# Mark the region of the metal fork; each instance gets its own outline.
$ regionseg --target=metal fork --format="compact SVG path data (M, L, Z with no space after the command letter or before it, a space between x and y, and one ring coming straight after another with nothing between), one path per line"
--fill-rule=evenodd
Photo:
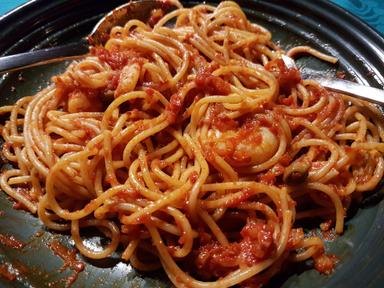
M316 81L321 85L326 88L333 91L344 94L377 104L384 105L384 90L344 80L338 79L333 79L316 76L310 78ZM292 58L282 54L282 59L288 68L297 68L295 62Z

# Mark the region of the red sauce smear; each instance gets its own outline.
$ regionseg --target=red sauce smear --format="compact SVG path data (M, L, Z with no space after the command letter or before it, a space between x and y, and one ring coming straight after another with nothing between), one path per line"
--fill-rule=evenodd
M166 110L168 117L169 123L174 123L182 110L188 103L192 103L196 99L200 99L204 94L211 95L227 95L231 92L231 88L229 83L217 76L212 75L212 72L219 67L217 64L207 64L205 59L198 55L193 55L192 58L193 64L197 71L195 80L196 88L184 95L183 86L179 88L177 92L170 97L170 103L167 105Z
M112 51L106 49L101 47L92 47L90 52L93 55L97 56L101 61L106 63L114 70L120 70L129 63L133 63L137 62L142 64L145 58L143 58L143 54L137 51L131 49L123 51L112 50Z
M203 278L210 279L213 277L222 277L235 270L241 265L245 265L249 267L269 257L275 252L276 248L273 241L273 226L259 220L248 220L248 222L241 231L240 233L243 238L238 242L233 242L226 246L222 246L217 242L211 242L200 247L197 252L196 265Z
M195 171L194 171L190 174L189 179L191 182L191 183L195 183L197 180L199 176L199 174Z
M177 117L180 113L183 107L184 99L182 95L180 93L176 93L171 96L169 104L166 107L166 109L167 117L170 123L172 123L176 122Z
M329 275L330 274L334 271L335 266L339 260L336 255L330 254L321 253L321 254L314 256L314 265L316 270L323 274Z
M24 247L26 244L18 240L13 236L11 236L0 234L0 244L1 244L10 248L16 249L20 249Z
M231 118L229 118L222 104L215 104L211 106L213 108L209 108L208 112L208 116L207 120L208 124L210 124L215 128L221 131L226 131L231 130L238 129L239 125L239 123L235 120Z
M257 179L262 183L269 185L274 185L276 182L276 178L279 176L284 174L284 168L281 164L277 163L270 169L266 172L262 172L261 174L257 175Z
M55 255L59 256L64 262L63 266L59 269L62 271L66 269L66 268L70 268L73 272L72 274L65 279L66 287L68 287L72 285L76 280L78 276L78 274L84 270L85 266L83 262L76 259L76 250L70 250L66 247L62 245L59 241L55 240L53 240L48 246L53 251Z
M80 272L84 270L84 263L76 259L76 250L70 250L66 247L62 245L59 241L55 240L54 240L49 244L49 248L53 251L55 255L59 256L64 262L63 269L64 267L64 269L68 267L73 270Z
M15 272L11 271L12 267L10 264L1 264L0 267L0 276L10 281L14 281L16 279L17 275Z
M346 72L344 71L337 71L336 73L336 77L340 79L345 79L346 77Z
M21 276L26 274L30 271L29 270L25 265L16 260L14 263L4 263L0 264L0 276L10 281L14 281L18 276Z
M198 88L204 92L210 95L227 95L230 93L231 89L229 83L217 76L215 76L209 73L201 73L196 76L195 83L197 87Z
M301 77L300 73L297 69L293 68L287 68L284 63L282 59L276 59L267 63L265 66L266 69L274 74L277 79L279 83L280 91L283 93L289 93L293 87L301 81Z
M287 249L290 250L295 248L304 238L304 232L302 228L295 228L290 231L288 240L287 245Z

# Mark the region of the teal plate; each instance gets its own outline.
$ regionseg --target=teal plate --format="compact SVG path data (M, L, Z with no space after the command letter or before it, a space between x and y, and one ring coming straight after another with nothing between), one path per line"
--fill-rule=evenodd
M380 35L359 20L330 2L326 1L303 1L299 0L283 1L273 0L267 1L238 1L251 20L265 26L272 31L275 41L285 49L298 45L309 45L340 58L340 63L336 66L332 66L310 57L302 57L298 63L306 72L325 74L334 76L337 71L344 71L350 79L380 88L384 88L384 40ZM384 201L380 201L384 193L379 189L371 194L357 207L349 212L344 234L333 241L326 243L328 251L337 255L340 259L335 272L329 276L321 275L306 264L272 280L269 287L384 287ZM0 54L5 55L72 42L87 34L99 18L106 12L124 2L120 0L99 1L85 0L80 1L66 0L35 0L0 18ZM65 287L66 279L73 273L69 268L61 269L63 262L48 246L54 239L71 249L73 243L68 235L48 231L36 217L26 212L12 209L12 202L1 192L0 197L0 234L11 236L26 244L22 249L13 249L0 243L0 264L12 265L18 271L16 279L11 282L0 276L0 287ZM148 274L136 271L128 264L120 261L117 253L102 261L92 261L77 254L77 258L85 263L85 268L71 287L172 287L162 271ZM33 94L50 83L50 77L63 71L69 62L65 62L25 70L21 73L12 73L0 77L0 105L12 104L20 97ZM98 245L102 240L96 237L87 240L88 245ZM183 1L188 6L198 3L193 1Z

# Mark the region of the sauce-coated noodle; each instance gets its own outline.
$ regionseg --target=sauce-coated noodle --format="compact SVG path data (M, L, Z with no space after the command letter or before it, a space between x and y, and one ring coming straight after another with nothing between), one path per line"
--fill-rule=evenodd
M345 211L353 199L359 199L362 192L374 189L382 178L384 169L383 150L384 131L381 113L372 105L327 91L314 81L302 80L297 70L287 68L280 57L286 53L271 41L271 33L261 26L250 22L235 2L223 2L217 7L201 4L192 8L180 8L163 16L162 10L154 10L151 25L133 19L123 27L114 27L105 47L94 47L85 59L71 64L63 74L53 78L53 84L33 97L22 98L14 105L0 108L1 113L10 115L1 130L4 139L3 154L16 167L1 174L0 183L3 190L32 213L36 213L49 229L71 232L78 250L87 257L97 259L108 257L121 245L122 258L140 270L149 271L163 267L172 282L178 287L227 287L239 284L250 287L264 284L288 263L313 259L315 268L324 273L331 273L335 263L335 256L325 254L323 241L314 235L305 235L299 221L305 218L321 218L339 234L343 232ZM95 251L83 244L84 227L95 227L111 241L102 251ZM310 53L327 61L335 60L307 47L298 47L288 51L290 56L300 53Z

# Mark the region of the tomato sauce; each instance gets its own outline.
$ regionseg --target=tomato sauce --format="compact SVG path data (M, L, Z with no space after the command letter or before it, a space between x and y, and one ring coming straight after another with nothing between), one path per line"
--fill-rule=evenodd
M224 207L231 207L235 208L241 203L245 201L250 197L253 195L252 190L247 188L245 189L243 189L239 195L240 196L234 197L233 197L228 201L225 203Z
M272 225L267 224L260 220L250 219L240 232L242 238L240 241L231 243L224 247L214 240L204 245L200 246L196 252L197 256L195 261L196 265L203 277L209 279L213 277L222 277L235 270L240 266L252 266L273 255L276 251L276 247L273 241L273 233L274 229Z
M34 200L30 194L29 195L30 190L29 188L21 187L17 187L15 190L25 198L32 202L36 201ZM29 210L23 203L16 200L12 198L10 198L11 200L16 201L13 205L12 208L16 210L20 210L29 211Z
M280 157L278 164L279 162L282 166L286 167L289 166L289 165L292 161L293 160L292 155L291 157L287 151L286 154L285 152L281 158Z
M13 236L6 235L0 234L0 244L7 247L15 249L22 249L26 244L18 240Z
M287 244L287 249L290 250L295 248L304 238L304 232L302 228L295 228L290 230L288 241Z
M63 261L64 263L62 268L60 269L63 270L69 268L74 271L79 273L80 272L84 270L85 266L85 264L81 261L76 259L76 250L70 250L66 247L61 244L58 240L54 240L47 246L53 251L55 255L59 256Z
M195 183L197 180L199 176L199 174L195 171L194 171L190 174L189 179L191 183Z
M339 261L338 257L332 254L330 254L320 253L320 254L313 257L314 261L314 265L316 270L323 274L329 275L330 274L334 271L334 268L338 261Z
M207 124L223 132L230 130L237 129L239 126L239 122L227 116L226 112L223 105L218 103L212 105L208 108L206 120L205 120Z
M129 63L137 63L142 64L147 60L143 56L143 54L137 51L132 49L121 51L115 50L111 51L101 47L92 47L90 51L92 55L97 56L102 62L106 63L114 70L120 70Z
M196 76L195 83L198 89L199 89L209 95L228 95L231 91L231 89L230 84L219 77L208 73L201 73Z
M108 90L116 90L116 89L118 86L120 78L120 73L117 71L115 71L112 75L108 82L108 84L106 88Z
M286 106L292 106L293 103L294 105L294 101L293 96L290 96L286 98L282 98L281 97L280 102Z
M216 118L215 116L213 119L212 126L213 127L221 131L225 131L233 129L235 129L239 126L238 122L224 114L218 114Z
M259 175L258 175L257 179L262 183L269 185L274 185L276 182L276 178L279 176L284 174L284 168L281 164L277 163L277 164L266 172Z
M278 81L280 90L281 93L286 94L290 92L292 88L296 86L301 80L301 75L298 69L294 68L287 68L282 59L276 59L267 63L265 66L266 69L274 74Z
M12 281L16 280L17 276L17 274L12 271L11 272L12 266L9 264L0 264L0 276L8 280L8 281Z
M166 110L167 116L169 122L172 123L176 122L177 117L180 113L183 107L184 99L183 95L180 93L176 93L171 96L169 104L166 106Z
M325 89L321 87L315 86L308 86L307 88L310 93L311 99L312 102L314 103L318 101L319 101L322 96L329 96L329 92Z

